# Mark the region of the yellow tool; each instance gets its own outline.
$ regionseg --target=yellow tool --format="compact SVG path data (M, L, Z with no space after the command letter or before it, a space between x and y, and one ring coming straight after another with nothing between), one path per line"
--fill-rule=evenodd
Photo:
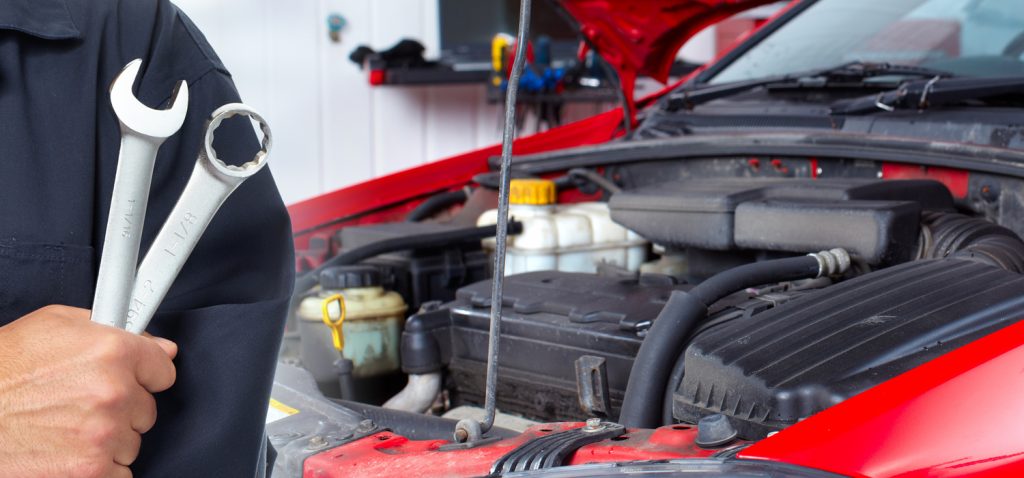
M342 326L346 315L345 300L343 294L335 294L325 299L322 303L322 321L331 329L334 348L341 353L344 347L344 336ZM333 319L331 313L331 305L337 303L338 319Z
M506 75L506 56L515 39L508 34L500 33L493 37L491 45L492 49L492 84L496 87L500 87Z

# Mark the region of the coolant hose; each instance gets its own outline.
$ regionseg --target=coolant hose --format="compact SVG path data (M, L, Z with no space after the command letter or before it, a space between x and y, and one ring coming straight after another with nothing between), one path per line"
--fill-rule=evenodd
M441 390L441 372L432 372L424 374L409 374L407 385L397 394L384 404L382 408L419 413L424 413L431 407Z
M406 216L405 222L419 222L455 205L465 203L469 197L467 190L461 188L460 190L444 192L432 196L423 201Z
M661 425L665 391L676 359L684 350L687 339L698 324L707 317L708 307L722 298L749 287L765 284L833 275L845 272L850 266L850 257L844 249L833 250L797 257L763 261L737 267L715 275L689 291L674 291L650 328L640 348L631 370L619 419L625 427L654 428Z
M396 410L387 409L367 404L343 400L333 400L337 403L362 415L381 427L389 429L395 433L411 440L450 440L457 421L450 419ZM507 438L517 436L518 432L496 427L490 430L488 436Z

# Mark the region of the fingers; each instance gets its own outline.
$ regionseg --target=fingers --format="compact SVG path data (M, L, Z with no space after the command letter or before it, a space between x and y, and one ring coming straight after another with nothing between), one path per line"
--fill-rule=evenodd
M153 341L164 350L168 357L172 359L176 357L178 350L177 344L167 339L159 337L154 337L150 336L146 337Z
M153 396L141 387L136 387L129 400L131 413L129 419L132 430L141 434L148 432L155 424L157 416L157 411L156 402Z
M123 467L127 467L133 463L138 456L141 444L141 434L130 430L123 430L116 434L111 443L114 463Z
M135 376L138 383L151 393L161 392L171 387L176 380L176 371L169 354L176 351L176 345L170 353L160 342L154 339L140 337L135 342L134 364Z
M66 306L55 305L52 305L41 308L32 314L46 315L74 320L81 320L88 321L91 317L91 312L90 310Z
M75 320L91 320L91 311L86 309L77 308L71 307L62 307L62 311L65 317Z
M109 478L132 478L132 473L129 467L117 464L112 468L112 469L109 475L106 476Z

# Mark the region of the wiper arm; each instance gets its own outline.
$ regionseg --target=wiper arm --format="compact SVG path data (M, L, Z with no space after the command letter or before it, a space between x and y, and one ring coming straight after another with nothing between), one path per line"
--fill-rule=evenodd
M916 109L921 110L953 103L1012 94L1024 94L1024 77L984 78L954 78L944 79L937 77L930 80L908 82L896 89L862 97L839 101L832 104L830 112L834 115L850 115L874 113L884 111L889 112L901 109Z
M841 83L848 84L879 76L895 76L940 77L945 78L953 76L947 72L920 67L888 63L875 63L856 61L823 69L767 77L763 78L716 85L678 90L669 95L664 108L668 111L677 111L681 109L691 109L700 104L741 93L765 86L800 82L808 86L823 87L830 83Z

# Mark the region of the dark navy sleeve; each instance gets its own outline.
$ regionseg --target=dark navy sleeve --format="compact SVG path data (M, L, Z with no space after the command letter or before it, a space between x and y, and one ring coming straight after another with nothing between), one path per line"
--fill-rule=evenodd
M260 457L266 410L292 285L294 264L289 218L269 171L286 165L286 160L271 153L269 167L243 183L221 208L193 253L150 326L149 332L178 342L177 383L168 391L157 395L158 415L156 426L142 438L141 456L132 467L138 477L254 477ZM205 122L218 107L241 99L228 73L193 23L168 2L153 2L159 6L154 23L131 21L132 16L146 18L153 13L138 5L152 2L121 2L122 38L130 39L152 34L144 59L146 71L139 84L139 96L150 104L165 103L175 81L183 79L189 81L190 99L188 116L179 134L164 143L157 161L143 240L144 250L150 244L190 176L203 140ZM238 164L250 160L258 147L253 129L245 121L227 121L217 131L215 144L218 156L226 162ZM272 129L275 118L267 117Z
M187 81L190 91L189 114L180 132L164 144L157 159L142 241L144 254L190 177L201 145L205 122L216 108L240 99L230 75L198 29L169 0L2 0L0 10L0 218L0 326L49 303L90 308L118 157L120 129L109 100L108 85L127 63L137 58L144 60L135 94L149 107L166 107L177 81ZM143 436L140 457L132 467L136 477L253 477L259 464L266 411L293 278L294 263L289 218L270 171L287 166L287 159L271 153L270 166L241 185L219 211L170 291L148 331L179 343L176 385L157 396L158 416L155 427ZM216 137L217 154L227 162L246 162L257 149L255 131L245 123L225 122ZM275 117L266 117L273 129Z

